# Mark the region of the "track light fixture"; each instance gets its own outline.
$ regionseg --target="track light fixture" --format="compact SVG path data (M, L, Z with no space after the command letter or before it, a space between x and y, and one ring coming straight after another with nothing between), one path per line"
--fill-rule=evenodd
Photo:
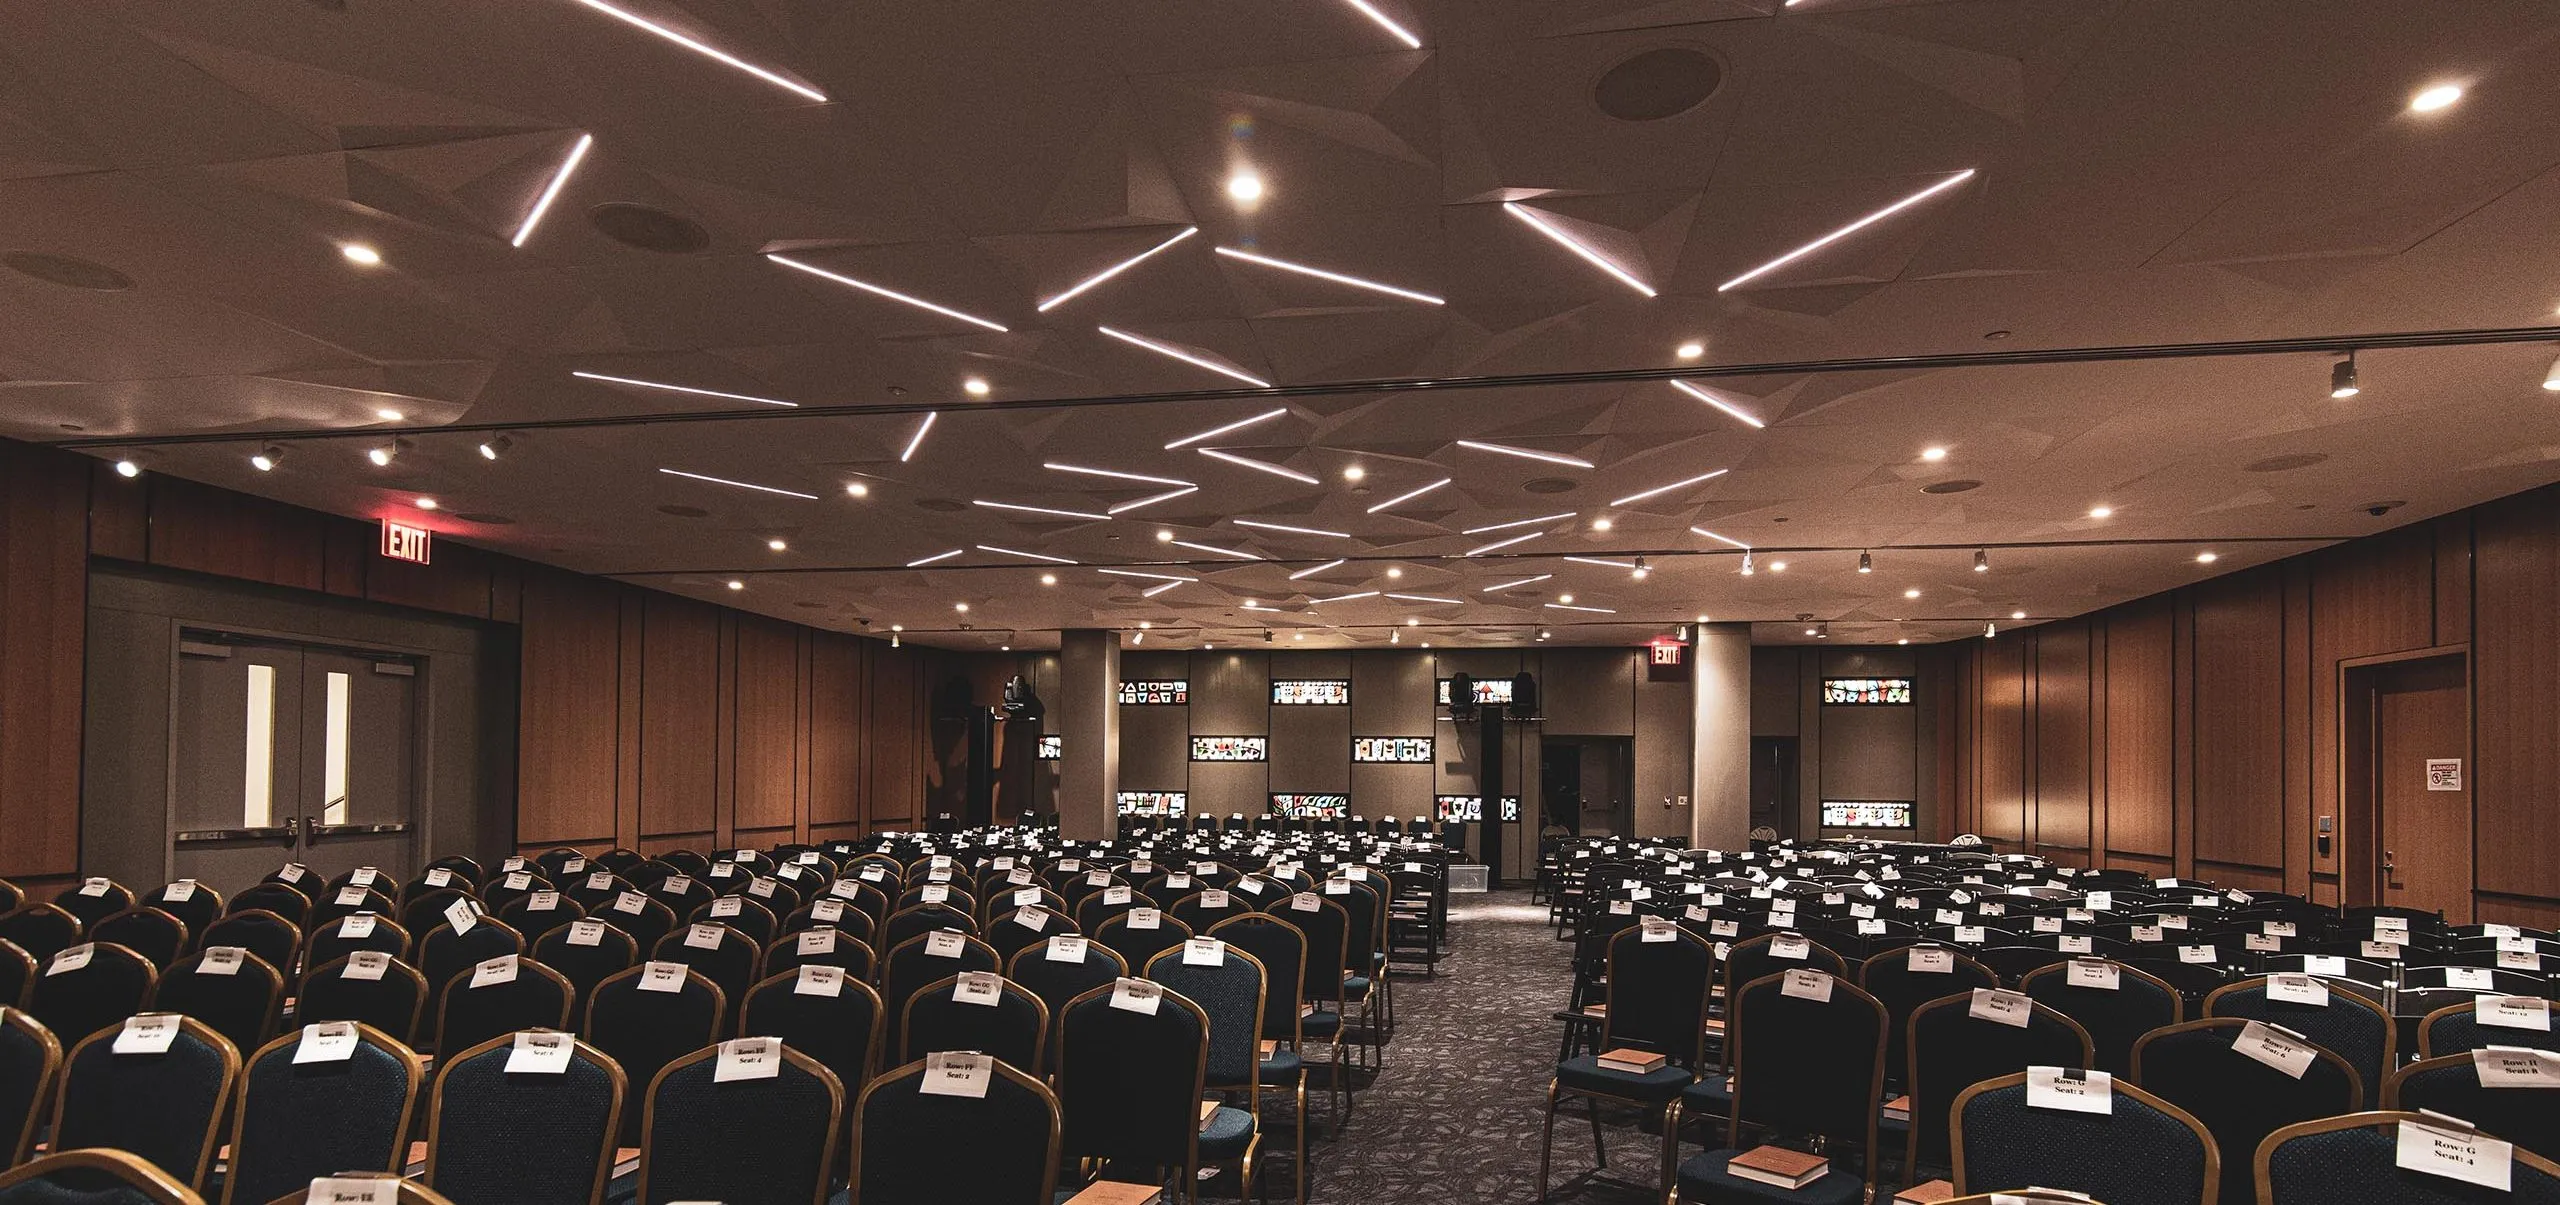
M285 449L279 444L264 444L250 457L250 462L255 469L261 472L273 472L285 455Z
M2355 396L2360 392L2355 356L2351 350L2346 357L2333 365L2329 396L2334 399L2343 399Z
M2547 391L2560 392L2560 358L2555 358L2542 384L2542 388Z
M1996 622L1986 621L1984 632L1984 637L1988 639L1996 637L1997 633Z
M1861 574L1869 574L1873 572L1871 553L1862 549L1857 566L1857 572Z
M1750 576L1756 573L1754 558L1752 552L1746 550L1743 555L1739 573L1745 576Z
M115 461L113 467L118 474L128 479L137 478L141 473L141 467L138 461L129 455Z
M1647 560L1640 556L1636 560L1631 572L1631 577L1636 580L1643 580L1649 576L1650 569Z
M477 450L484 459L493 462L498 460L512 448L512 437L500 435L477 444Z
M1978 573L1988 572L1989 564L1986 549L1977 549L1973 557L1972 570Z
M378 445L368 450L367 459L377 467L387 467L411 446L410 441L404 438L396 438L386 443Z

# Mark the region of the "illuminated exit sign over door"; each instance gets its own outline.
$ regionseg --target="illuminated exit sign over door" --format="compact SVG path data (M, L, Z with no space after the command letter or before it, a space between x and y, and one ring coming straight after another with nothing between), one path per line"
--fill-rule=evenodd
M387 558L425 565L430 563L432 534L429 530L384 519L382 525L380 554Z
M1655 682L1679 682L1688 680L1689 672L1686 644L1677 641L1657 640L1647 645L1647 680Z

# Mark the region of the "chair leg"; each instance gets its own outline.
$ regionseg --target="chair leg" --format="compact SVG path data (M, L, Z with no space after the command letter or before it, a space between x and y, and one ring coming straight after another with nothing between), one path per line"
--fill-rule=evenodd
M1307 1138L1309 1129L1308 1106L1305 1075L1303 1069L1296 1089L1296 1166L1297 1182L1296 1205L1306 1205L1308 1176L1307 1157Z
M1558 1086L1551 1080L1544 1122L1537 1200L1542 1204L1548 1199L1549 1190L1553 1135L1558 1107Z
M1663 1120L1660 1184L1664 1205L1678 1205L1676 1180L1678 1128L1681 1120L1682 1108L1679 1098L1675 1097L1666 1105Z
M1595 1163L1602 1167L1606 1167L1606 1158L1602 1123L1598 1113L1598 1103L1596 1098L1589 1098L1587 1104L1595 1151Z

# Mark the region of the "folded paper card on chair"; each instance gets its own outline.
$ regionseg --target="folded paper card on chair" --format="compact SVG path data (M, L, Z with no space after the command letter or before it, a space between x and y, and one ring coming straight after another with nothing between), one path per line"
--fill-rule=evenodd
M2027 1103L2030 1107L2106 1115L2112 1113L2112 1081L2109 1073L2069 1068L2030 1066L2026 1071Z
M984 1099L993 1075L994 1057L983 1053L951 1051L928 1053L925 1058L925 1068L917 1089L921 1094Z
M2513 1144L2465 1129L2403 1120L2398 1126L2395 1163L2399 1168L2476 1184L2502 1192L2511 1191Z
M1727 1164L1726 1171L1736 1177L1792 1190L1803 1186L1828 1173L1828 1158L1783 1148L1763 1145L1734 1156Z
M322 1177L311 1181L304 1200L315 1205L397 1205L399 1180L388 1178Z

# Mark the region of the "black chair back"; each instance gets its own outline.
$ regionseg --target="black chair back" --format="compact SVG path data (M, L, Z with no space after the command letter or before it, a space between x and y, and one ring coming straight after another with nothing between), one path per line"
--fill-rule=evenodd
M2119 1079L2111 1085L2109 1113L2099 1114L2028 1106L2027 1074L2021 1073L1974 1084L1959 1095L1953 1109L1954 1189L1959 1193L2039 1186L2078 1192L2111 1205L2218 1205L2217 1187L2222 1178L2218 1148L2203 1124L2165 1100Z
M2032 998L2077 1021L2091 1036L2096 1069L2123 1076L2130 1069L2132 1047L2143 1035L2161 1027L2178 1024L2184 1019L2184 998L2171 984L2125 963L2086 958L2029 972L2019 987Z
M52 904L28 903L0 916L0 938L21 949L40 965L47 963L57 952L79 942L84 923L74 914Z
M466 1050L503 1035L529 1029L568 1030L577 989L563 974L533 959L517 955L500 955L450 982L440 1001L433 1048L439 1053Z
M208 927L199 937L198 948L233 946L247 949L289 979L295 972L302 938L301 926L284 915L262 908L242 908L236 896L231 911Z
M1977 989L1926 1003L1915 1010L1909 1024L1909 1065L1905 1082L1912 1104L1905 1168L1947 1166L1950 1157L1948 1120L1955 1097L1973 1084L2022 1071L2031 1066L2088 1067L2092 1057L2091 1041L2078 1024L2060 1013L2020 995ZM2024 1014L2025 1026L1972 1015L1977 1008L2013 1017Z
M356 951L376 951L406 961L411 943L408 932L386 916L369 913L356 913L322 922L310 934L304 960L306 968L334 962Z
M2250 1022L2231 1017L2172 1024L2145 1035L2134 1047L2126 1077L2153 1094L2188 1112L2206 1127L2222 1152L2254 1151L2275 1130L2304 1120L2353 1112L2361 1108L2365 1092L2353 1067L2337 1054L2304 1041L2293 1049L2285 1035L2275 1035L2275 1053L2308 1061L2299 1077L2238 1051ZM2254 1169L2244 1160L2223 1163L2220 1188L2224 1201L2245 1201L2254 1197Z
M852 1196L868 1205L1052 1205L1061 1140L1061 1116L1058 1101L1042 1081L998 1061L983 1069L983 1096L927 1092L926 1086L942 1069L920 1061L884 1074L861 1093L853 1121Z
M1186 1174L1196 1165L1199 1106L1205 1082L1209 1026L1203 1010L1177 993L1145 981L1122 979L1070 1001L1064 1019L1057 1081L1063 1119L1062 1142L1065 1156L1116 1161L1128 1166L1176 1169ZM1154 997L1152 1014L1114 1004L1123 994L1135 1001Z
M1020 908L1007 908L992 919L983 931L983 939L996 951L1001 962L1009 963L1014 954L1025 948L1044 944L1048 937L1063 934L1073 935L1081 933L1072 920L1044 905Z
M190 948L189 925L176 916L151 905L139 905L98 920L89 926L87 939L93 942L108 942L123 946L148 959L155 968L167 969Z
M1800 933L1781 932L1764 934L1734 943L1727 952L1724 965L1723 984L1728 999L1742 985L1787 969L1810 969L1823 971L1839 977L1850 977L1846 961L1835 951Z
M37 960L12 942L0 938L0 1006L21 1008L25 1005L38 972Z
M646 1083L671 1062L716 1041L728 1006L720 987L682 964L649 962L603 980L594 991L581 1035L615 1061L631 1083ZM643 1110L625 1109L619 1145L637 1145L641 1134Z
M2426 1059L2400 1067L2387 1079L2380 1097L2385 1110L2428 1111L2461 1118L2481 1131L2552 1160L2560 1160L2560 1106L2548 1089L2550 1053L2546 1042L2544 1050L2513 1053L2482 1051ZM2481 1077L2484 1067L2494 1076L2502 1072L2533 1077L2524 1089L2485 1086Z
M159 978L154 964L136 952L111 943L85 943L65 948L46 963L33 986L29 1010L61 1040L74 1047L91 1034L116 1027L143 1008Z
M305 976L297 993L296 1018L299 1022L359 1021L408 1045L424 1023L428 995L424 978L417 970L389 954L378 951L358 951L313 968Z
M1888 1013L1886 1079L1889 1086L1901 1089L1908 1066L1908 1018L1920 1005L1953 993L1999 986L1997 974L1974 959L1943 945L1919 945L1869 958L1859 970L1861 989L1884 1005Z
M444 922L429 930L419 939L414 961L428 982L431 1009L453 979L469 975L477 965L499 956L524 954L525 941L515 930L494 918L478 917L464 930Z
M2509 1192L2499 1193L2432 1174L2401 1169L2396 1162L2400 1128L2405 1122L2443 1128L2443 1120L2406 1112L2371 1111L2303 1122L2276 1131L2257 1151L2255 1161L2257 1200L2266 1205L2479 1205L2490 1200L2513 1205L2553 1205L2560 1202L2560 1164L2524 1148L2514 1151Z
M234 1114L223 1205L257 1205L306 1188L312 1179L349 1171L400 1171L405 1161L413 1112L425 1080L419 1056L381 1031L354 1024L354 1040L343 1057L296 1063L302 1043L325 1040L320 1031L329 1027L316 1024L274 1040L248 1060Z
M1128 974L1128 966L1112 948L1083 938L1069 937L1062 943L1055 941L1017 951L1007 966L1007 978L1036 994L1047 1008L1049 1020L1043 1051L1044 1064L1054 1064L1067 1003L1086 993ZM1045 1076L1051 1066L1024 1069Z
M781 1043L774 1076L715 1082L716 1069L726 1047L770 1043L769 1036L737 1040L680 1057L658 1074L649 1092L637 1199L643 1205L683 1201L721 1201L733 1205L818 1205L826 1196L844 1110L844 1091L834 1075L816 1060Z
M907 1001L923 986L962 971L987 971L1000 969L993 949L977 939L957 932L941 931L914 936L891 950L884 962L880 981L882 1004L891 1017L903 1017Z
M156 1011L180 1013L207 1024L240 1050L256 1050L276 1035L284 993L284 978L276 968L244 947L207 945L201 953L182 959L157 980L152 1006Z
M866 942L842 930L828 927L812 927L778 937L764 950L762 966L765 977L811 965L835 967L867 982L873 978L876 965L876 954Z
M460 1202L509 1202L515 1205L592 1205L601 1200L613 1166L621 1114L628 1102L628 1085L621 1068L599 1050L564 1033L499 1036L441 1057L430 1104L425 1185ZM507 1071L519 1045L567 1049L556 1070Z
M1258 1086L1260 1062L1258 1051L1267 1008L1267 969L1248 952L1213 937L1160 953L1146 966L1144 977L1199 1005L1210 1026L1205 1081L1210 1090L1244 1090L1250 1098ZM1215 951L1216 963L1194 962L1192 947ZM1283 1000L1279 1006L1294 1011L1293 1003Z
M1664 1054L1677 1064L1694 1069L1701 1060L1710 985L1715 971L1714 953L1703 941L1667 922L1624 928L1611 939L1606 955L1611 1004L1602 1020L1601 1049L1630 1048Z
M996 970L963 972L923 986L908 999L902 1013L896 1059L901 1064L920 1060L931 1052L976 1051L991 1054L1017 1069L1032 1071L1040 1067L1049 1026L1048 1008L1038 995L1003 978Z
M741 1024L752 1035L781 1037L786 1045L822 1062L844 1084L856 1091L870 1080L883 1056L887 1020L877 992L869 984L836 968L807 967L770 976L750 989Z
M2271 998L2270 991L2276 977L2260 977L2226 985L2205 998L2203 1017L2235 1017L2266 1022L2294 1031L2348 1059L2369 1093L2375 1092L2396 1060L2397 1025L2379 1005L2359 994L2344 990L2328 990L2326 1005L2312 1005Z
M59 1152L0 1173L0 1205L198 1205L203 1201L192 1190L149 1163L126 1152L100 1148Z
M1097 926L1087 926L1084 930L1096 943L1111 948L1129 968L1142 967L1158 953L1181 944L1198 931L1173 912L1165 911L1132 910L1109 918ZM1245 914L1241 908L1216 914L1221 918Z
M49 1030L19 1009L0 1007L0 1168L25 1160L33 1145L38 1123L46 1111L55 1080L60 1071L65 1052Z
M66 887L53 897L52 904L77 919L82 932L104 918L135 906L140 899L132 890L111 879L92 876L79 884Z
M1872 1183L1877 1168L1875 1136L1890 1013L1881 1001L1845 980L1819 970L1782 971L1747 983L1729 1004L1728 1044L1733 1075L1733 1104L1728 1123L1728 1146L1740 1149L1740 1127L1749 1124L1792 1135L1818 1135L1865 1152L1865 1178Z
M119 1054L114 1049L123 1027L101 1033L76 1045L64 1062L54 1103L52 1141L56 1149L111 1148L137 1154L183 1185L202 1186L219 1143L217 1131L241 1072L241 1055L218 1033L196 1021L180 1019L163 1052Z
M293 924L298 931L309 929L315 904L312 896L302 889L288 883L270 880L253 885L234 894L227 904L227 914L235 915L256 911L269 912Z
M628 969L640 962L637 944L632 936L601 920L574 921L543 933L533 941L532 958L564 976L573 987L570 1016L573 1021L583 1020L597 984Z
M225 912L224 896L211 887L191 879L182 879L167 884L142 901L175 917L183 923L189 935L199 935Z
M558 891L542 890L525 893L501 903L493 910L498 919L513 928L538 947L543 938L585 917L587 911L576 899Z
M745 992L757 982L762 953L760 944L748 934L721 923L693 923L662 937L652 955L655 960L682 963L710 980L720 988L730 1008L723 1020L723 1033L734 1033L738 1007L742 1007Z

